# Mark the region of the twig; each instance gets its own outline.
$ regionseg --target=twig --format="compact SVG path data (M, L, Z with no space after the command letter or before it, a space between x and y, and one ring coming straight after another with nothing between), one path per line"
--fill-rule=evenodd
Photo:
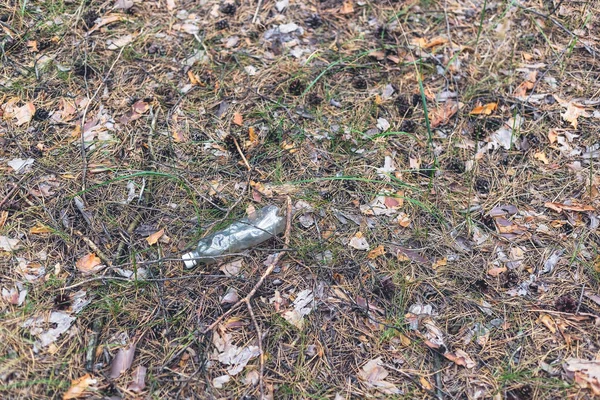
M25 176L22 176L17 182L12 184L14 186L0 202L0 210L5 204L5 203L9 201L11 197L15 194L19 187L19 185L25 178Z
M242 158L248 170L251 171L252 169L247 160L241 149L241 148L236 138L232 136L235 146L238 152Z
M582 301L584 294L586 284L584 283L583 283L580 296L578 302L577 307L575 313L577 316L579 313L580 309L582 302Z
M243 304L246 304L258 336L258 344L260 355L260 366L259 385L262 400L264 391L263 383L264 371L264 355L262 347L262 334L252 308L251 301L255 294L274 269L282 257L287 252L281 251L273 258L268 267L262 275L259 280L247 295L236 303L226 312L219 317L201 333L205 334L208 333ZM292 210L291 198L288 195L287 199L286 212L286 227L284 235L284 250L288 248L289 244L291 228Z
M252 22L253 24L256 23L256 20L260 9L262 5L262 0L258 0L258 3L253 17Z
M92 325L92 331L89 342L86 352L86 362L85 366L86 370L90 372L94 372L94 365L95 353L97 346L98 338L104 324L104 320L101 316L100 318L95 319Z

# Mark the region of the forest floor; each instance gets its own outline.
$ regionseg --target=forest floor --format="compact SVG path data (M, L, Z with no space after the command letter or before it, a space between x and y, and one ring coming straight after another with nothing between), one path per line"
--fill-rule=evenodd
M600 150L600 3L595 1L397 0L297 0L234 2L171 0L7 0L0 10L0 398L296 399L430 398L441 399L584 399L600 395L600 212L598 161ZM188 270L180 259L202 238L272 203L287 217L287 232L258 246Z

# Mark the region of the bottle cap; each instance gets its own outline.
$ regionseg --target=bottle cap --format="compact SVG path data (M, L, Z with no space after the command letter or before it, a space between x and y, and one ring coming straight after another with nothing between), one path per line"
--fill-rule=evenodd
M182 260L184 261L185 268L189 269L194 267L196 264L196 260L194 260L195 256L194 252L188 252L182 256Z

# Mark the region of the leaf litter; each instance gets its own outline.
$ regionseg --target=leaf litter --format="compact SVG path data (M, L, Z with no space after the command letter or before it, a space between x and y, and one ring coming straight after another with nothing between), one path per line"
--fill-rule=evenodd
M0 350L8 356L10 371L0 377L12 397L114 395L173 397L213 391L216 397L250 396L267 398L316 396L325 398L387 396L403 393L425 398L431 391L458 398L514 398L595 395L598 391L594 345L598 340L597 246L599 181L594 173L600 152L596 135L600 112L593 81L598 44L591 28L597 23L595 3L562 2L554 12L531 2L509 5L492 18L468 1L452 0L439 4L389 2L371 8L365 2L325 0L316 8L302 2L225 3L209 0L201 5L169 0L160 4L118 0L103 8L66 2L63 9L25 2L2 16L3 48L11 61L2 65L0 112L0 254L3 280L1 310L7 333ZM294 205L290 244L250 301L254 316L242 306L223 319L203 344L186 341L244 298L282 248L281 236L210 266L183 273L178 258L204 236L236 220L250 206L284 203L287 195ZM21 386L19 382L54 381L51 365L65 366L62 384ZM138 359L122 356L129 342L115 338L135 332ZM95 340L98 348L90 353L93 374L86 375L81 356ZM145 385L146 370L162 372L161 385ZM505 374L507 359L519 380ZM120 375L109 383L113 362Z

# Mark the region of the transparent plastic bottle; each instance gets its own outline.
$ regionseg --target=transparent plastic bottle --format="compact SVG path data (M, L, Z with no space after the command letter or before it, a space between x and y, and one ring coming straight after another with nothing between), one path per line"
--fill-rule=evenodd
M256 211L253 215L235 222L228 227L204 238L199 242L195 250L187 253L182 256L186 269L192 268L199 264L209 264L222 260L223 256L253 247L283 232L285 228L285 218L279 215L279 210L275 205L270 205Z

